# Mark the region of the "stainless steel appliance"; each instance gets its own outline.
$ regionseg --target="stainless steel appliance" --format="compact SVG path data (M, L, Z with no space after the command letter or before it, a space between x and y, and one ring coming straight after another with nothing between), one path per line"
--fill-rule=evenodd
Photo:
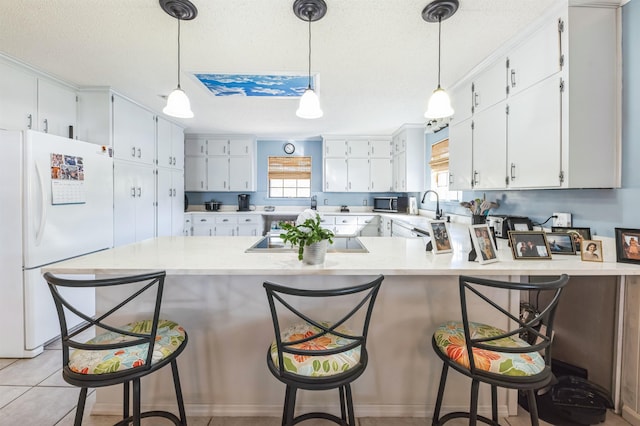
M250 194L239 194L238 197L238 211L249 211L250 209Z
M279 235L266 235L260 240L245 251L248 252L293 252L297 251L297 248L283 242ZM334 237L333 242L327 247L327 252L354 253L369 253L366 248L357 237Z
M373 204L373 211L380 212L395 212L406 213L409 205L409 198L405 196L391 196L387 197L374 197Z

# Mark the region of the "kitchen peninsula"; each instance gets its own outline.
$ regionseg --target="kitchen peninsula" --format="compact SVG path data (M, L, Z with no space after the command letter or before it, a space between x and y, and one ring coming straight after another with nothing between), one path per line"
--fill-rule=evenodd
M425 242L420 238L360 237L369 253L328 253L324 266L303 265L293 253L245 253L260 238L254 237L162 237L120 247L48 266L45 271L68 274L93 273L100 275L129 274L152 270L166 270L167 276L163 306L163 314L183 324L190 336L189 344L179 361L187 412L192 415L279 416L282 410L282 388L266 369L265 356L273 335L266 298L262 285L265 280L303 287L332 287L358 283L378 274L386 276L374 311L369 337L370 364L362 378L354 384L354 399L358 416L431 416L441 364L431 347L430 338L436 325L459 314L457 276L462 274L487 276L511 280L568 273L572 277L612 277L635 287L640 283L640 266L617 263L609 255L604 262L581 262L578 256L559 256L551 260L514 261L508 248L501 244L498 251L500 262L486 265L468 261L469 240L465 225L454 225L452 229L454 252L438 255L425 251ZM144 381L144 404L171 409L170 373ZM444 410L460 409L468 404L468 387L463 378L451 375ZM117 390L99 389L94 413L118 413L119 395ZM335 399L330 393L301 393L299 402L304 408L333 407ZM499 396L500 415L514 414L517 409L516 394L503 391ZM496 295L496 302L518 313L520 294ZM481 413L490 411L490 400L486 392L481 391L479 406ZM141 307L132 307L131 316L145 310ZM101 295L97 294L97 311L101 311ZM614 356L618 357L621 351L616 347ZM617 369L621 358L616 358Z

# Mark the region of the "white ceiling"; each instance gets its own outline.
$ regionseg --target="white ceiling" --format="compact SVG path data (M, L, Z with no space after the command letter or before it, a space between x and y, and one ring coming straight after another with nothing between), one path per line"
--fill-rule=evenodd
M181 121L189 133L244 133L278 137L311 137L323 134L390 134L404 123L422 123L428 97L437 84L437 25L424 22L420 13L430 0L326 0L328 11L323 19L312 24L312 72L320 75L319 95L325 116L315 121L296 118L297 100L236 97L214 97L188 72L241 73L307 72L307 24L292 13L293 0L192 0L199 12L195 20L182 22L182 86L191 100L195 118ZM79 86L107 86L156 111L161 111L165 101L159 95L166 95L176 86L177 50L177 22L161 9L157 0L0 0L0 51L10 56ZM442 23L442 86L448 88L494 50L539 16L557 0L461 0L457 14Z

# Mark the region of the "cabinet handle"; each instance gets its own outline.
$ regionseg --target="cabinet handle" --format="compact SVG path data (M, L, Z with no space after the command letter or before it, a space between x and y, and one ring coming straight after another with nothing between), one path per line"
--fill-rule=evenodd
M230 221L228 220L230 219L224 219L221 221L226 222Z
M199 220L201 221L199 222L205 222L208 220L204 218L203 218Z
M169 188L169 197L173 196L172 195L172 190L173 189Z
M453 178L453 174L450 173L449 176L449 183L450 185L453 184L454 179Z
M173 196L175 197L177 193L175 187L173 190Z
M48 133L48 119L45 118L44 121L44 133Z
M476 171L474 171L473 178L473 184L474 186L478 184L479 181L478 178L479 173Z
M176 157L173 157L173 165L175 166L177 163Z
M131 156L135 158L135 155L136 149L137 148L133 147L132 148Z
M131 187L131 196L135 198L136 196L135 187Z
M252 219L249 218L245 219L245 222L251 222L251 220Z
M203 181L199 182L202 184L200 185L202 190L204 187L204 182Z
M479 94L476 92L474 92L474 105L476 108L479 104Z
M168 164L171 165L173 164L172 160L174 158L170 156L169 159L169 160Z
M516 86L516 71L517 70L513 69L511 71L511 86L514 87Z
M511 180L515 180L516 176L515 175L515 171L516 165L513 163L511 163Z
M28 124L27 128L30 129L32 129L32 124L33 118L32 114L28 114L27 118L28 120Z
M137 157L140 158L141 158L141 148L138 148L137 150L138 154Z
M138 197L142 197L141 196L142 191L141 193L141 187L138 187L137 192Z
M204 145L201 145L200 148L201 154L205 153L204 152Z

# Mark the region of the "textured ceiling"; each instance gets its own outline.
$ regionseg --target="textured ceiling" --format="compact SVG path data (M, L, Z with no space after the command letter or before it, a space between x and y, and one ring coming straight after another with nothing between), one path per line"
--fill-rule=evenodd
M389 134L405 123L422 123L428 97L437 84L437 25L424 22L420 13L429 0L326 0L329 10L323 19L312 24L312 71L320 76L319 93L325 116L317 120L304 120L295 116L297 100L213 96L189 73L307 73L307 25L292 13L293 0L192 0L200 12L195 20L182 22L182 86L191 100L195 118L180 121L189 132L248 133L266 136L299 138L328 134ZM79 86L107 86L157 111L165 105L161 95L167 95L177 84L177 21L163 12L156 0L0 0L0 52ZM460 8L455 15L442 23L442 85L447 89L475 65L559 0L460 0Z

